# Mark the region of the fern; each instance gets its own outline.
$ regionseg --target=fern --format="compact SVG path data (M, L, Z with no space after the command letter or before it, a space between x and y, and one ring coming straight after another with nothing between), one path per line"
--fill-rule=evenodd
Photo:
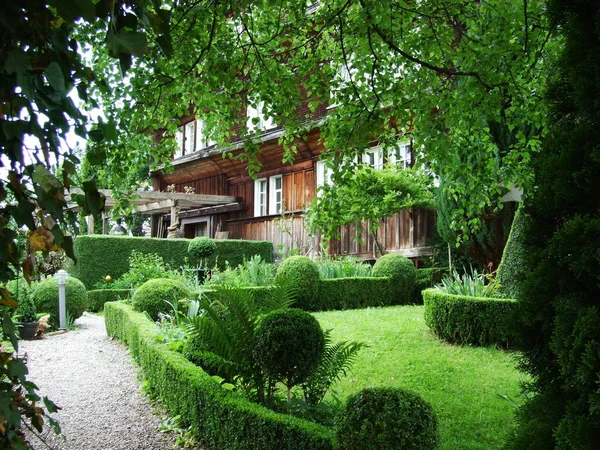
M237 385L243 389L249 397L256 395L258 402L264 403L271 389L271 384L254 358L253 351L254 336L260 318L269 311L288 308L294 301L295 292L284 285L274 286L274 294L259 304L249 291L230 286L217 286L217 300L210 301L207 297L202 296L199 301L198 314L186 318L188 332L200 336L204 348L198 352L207 368L215 369L228 382Z
M331 335L331 329L325 332L325 350L320 364L317 368L302 385L304 393L305 401L310 405L314 406L322 402L325 395L333 383L339 380L346 375L355 361L359 351L367 345L363 343L342 341L332 344Z

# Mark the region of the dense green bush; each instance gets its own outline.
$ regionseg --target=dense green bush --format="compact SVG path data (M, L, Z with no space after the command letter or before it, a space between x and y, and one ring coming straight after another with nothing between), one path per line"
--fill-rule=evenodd
M40 282L32 291L32 296L38 312L44 312L51 314L51 324L56 325L59 319L58 288L58 279L51 277ZM87 304L87 291L83 283L79 280L73 277L66 278L65 289L65 298L67 314L74 320L82 316Z
M428 289L423 292L425 311L425 320L430 329L439 337L452 343L481 345L506 344L512 339L510 320L516 306L516 300L510 299L488 298L456 295L444 293L437 289Z
M32 290L30 286L24 278L22 276L7 283L7 288L19 302L18 307L13 314L13 320L21 322L33 322L37 320L35 303L31 297Z
M129 270L115 280L113 276L113 280L107 283L106 279L102 282L96 283L95 289L128 289L135 290L144 283L152 279L160 278L181 279L182 275L166 264L161 256L155 253L143 253L133 250L128 260Z
M86 311L94 312L101 311L103 308L105 303L111 301L115 301L129 298L131 295L131 289L98 289L94 290L88 291L88 299L86 307Z
M192 263L199 263L200 261L210 257L217 251L217 246L214 240L210 238L206 237L196 237L190 241L187 251L191 258Z
M414 265L409 259L402 255L398 254L386 254L377 260L373 268L373 277L390 277L394 290L395 299L393 304L406 304L410 302L415 287L416 279L416 269Z
M339 419L337 430L338 445L340 449L349 450L432 450L437 447L439 439L437 420L434 410L429 404L416 394L395 388L369 388L349 397Z
M319 272L316 264L309 258L305 256L293 256L284 260L278 267L275 282L284 284L288 283L292 286L297 289L297 294L295 306L301 309L308 310L315 310L318 302L319 290Z
M275 380L283 382L289 389L303 382L318 365L323 355L325 344L324 334L317 319L308 312L297 309L285 309L271 312L262 319L256 331L253 350L256 359L267 375Z
M361 308L381 306L388 306L394 304L393 286L388 278L382 277L378 278L372 277L357 277L353 278L327 279L320 281L320 293L313 310L317 311L355 309Z
M135 310L140 312L145 311L156 321L160 312L170 312L174 306L179 309L179 302L183 299L190 299L192 292L183 284L177 280L169 279L154 279L146 282L136 290L132 298L132 303Z
M448 268L425 268L421 269L417 269L415 287L412 298L412 303L417 304L423 304L422 291L440 283L444 275L448 274Z
M93 289L96 283L101 282L106 275L111 275L113 279L117 279L129 270L129 264L128 260L133 250L142 253L155 253L162 257L165 263L177 268L185 265L188 258L187 250L190 243L190 239L167 239L119 236L97 235L77 236L74 240L74 251L78 259L77 263L70 266L68 270L74 276L82 280L88 289ZM260 255L262 259L272 263L273 257L273 246L271 242L261 241L229 240L214 240L218 251L206 261L208 267L216 266L224 269L228 264L235 267L254 255Z
M140 365L151 391L160 398L165 408L173 415L181 415L189 424L194 434L208 448L235 450L259 449L264 450L333 450L334 438L332 431L325 427L300 419L276 413L246 400L241 395L224 389L204 371L187 360L180 354L169 350L155 339L155 325L142 315L133 311L128 305L112 302L105 305L106 325L109 335L117 337L129 346L132 354Z
M511 298L519 299L520 295L520 286L524 279L526 274L527 268L525 264L525 249L523 240L527 223L527 215L522 208L519 208L516 213L509 237L497 272L497 281L500 287L500 292Z
M216 269L212 271L208 283L210 285L227 285L243 287L260 286L269 286L273 284L275 276L275 265L262 259L261 255L255 255L234 268L228 267L223 270Z

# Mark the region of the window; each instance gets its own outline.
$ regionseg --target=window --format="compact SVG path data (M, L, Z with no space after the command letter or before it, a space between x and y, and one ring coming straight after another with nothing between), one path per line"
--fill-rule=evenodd
M274 176L269 178L269 188L270 192L269 199L269 214L273 215L282 213L283 205L282 175Z
M260 101L256 108L250 105L247 106L247 127L250 132L254 131L257 129L260 131L265 131L276 127L272 117L265 117L263 112L264 106L264 102Z
M412 159L411 145L407 142L400 142L395 148L391 150L390 159L391 164L398 165L403 168L407 168L411 167Z
M376 147L366 151L362 156L362 162L370 166L375 169L383 169L383 152L381 147Z
M179 128L176 132L177 149L174 155L174 158L178 158L192 153L201 150L216 144L204 132L205 126L203 120L196 120L187 123Z
M333 171L326 161L317 161L316 168L317 197L321 196L321 192L320 187L326 185L333 185L332 176Z
M215 141L210 139L205 132L205 125L204 121L200 120L196 120L196 135L195 150L197 151L202 150L215 145Z
M267 211L267 178L260 179L256 180L255 181L254 206L254 217L262 216L266 215Z

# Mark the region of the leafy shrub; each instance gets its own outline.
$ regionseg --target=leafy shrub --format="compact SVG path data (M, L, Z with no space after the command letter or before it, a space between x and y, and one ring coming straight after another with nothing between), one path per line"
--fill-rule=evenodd
M235 268L228 267L224 270L214 269L208 282L211 285L215 285L248 286L268 286L273 284L275 276L275 266L272 264L262 259L261 255L254 255L249 260L245 260L242 264Z
M74 238L74 251L78 259L77 263L68 268L70 274L82 280L88 289L93 289L96 283L103 281L105 276L110 274L113 279L117 279L129 270L128 259L134 250L140 253L155 253L162 257L166 264L176 268L185 266L188 258L187 249L190 243L190 239L163 239L155 238L97 235L82 235ZM207 267L214 267L225 268L227 263L233 267L242 264L244 260L258 254L267 262L273 262L273 246L272 242L227 239L229 240L216 240L217 252L207 260Z
M99 289L95 290L88 291L88 300L86 308L87 311L94 312L101 311L103 308L105 303L111 301L116 301L124 299L128 299L131 295L131 289Z
M291 388L303 382L318 365L323 355L325 344L324 334L317 319L308 312L297 309L287 309L271 312L262 319L255 333L254 348L254 354L257 361L268 376L278 381L282 381L288 387L288 401Z
M56 325L59 319L59 308L58 279L51 277L40 282L32 291L32 296L38 312L42 312L49 313L51 317L51 324ZM73 321L82 316L87 303L87 292L85 287L81 281L73 277L68 277L65 283L65 293L66 311Z
M448 273L448 268L425 268L421 269L417 269L415 288L412 299L412 303L417 304L423 304L422 291L426 289L431 288L440 283L444 275Z
M189 255L194 259L198 261L209 257L213 255L216 251L217 247L214 240L210 238L206 237L197 237L192 239L188 246L187 250Z
M372 274L372 266L359 258L356 257L326 258L320 258L316 261L321 279L333 279L357 277L370 277Z
M471 267L470 272L466 271L461 276L455 268L451 274L443 277L440 285L435 286L438 290L450 294L475 297L500 297L498 285L493 278L478 273L477 270Z
M138 362L151 389L161 400L166 409L173 415L180 415L189 421L193 434L199 437L207 448L225 448L231 450L259 449L264 450L333 450L334 438L332 431L325 427L287 415L279 414L250 402L238 393L225 390L211 377L200 368L187 361L181 354L169 350L155 340L156 326L141 314L132 311L131 307L120 302L110 302L105 307L107 333L120 339L129 346L133 356Z
M295 306L301 309L308 310L315 310L315 306L318 300L319 290L319 272L316 264L309 258L305 256L293 256L284 260L277 269L277 273L275 279L277 283L289 283L297 289L298 293Z
M171 310L173 306L178 309L179 300L191 298L192 292L178 280L160 278L147 281L136 290L132 298L132 304L135 310L141 312L145 311L156 321L159 313Z
M425 310L425 322L437 336L452 343L481 345L506 344L512 337L510 321L516 307L516 301L512 299L489 298L455 295L442 292L436 288L423 291Z
M415 286L416 280L416 269L414 265L409 259L402 255L398 254L386 254L377 260L373 268L373 277L388 277L391 279L396 299L395 304L405 304L409 302Z
M7 288L19 302L18 307L13 314L13 318L15 321L26 322L33 322L37 320L35 304L31 297L31 293L32 289L25 279L21 275L17 278L7 283Z
M369 388L349 397L339 419L337 434L339 448L346 450L432 450L437 447L439 439L437 419L434 411L429 404L416 394L396 388Z
M179 279L180 275L166 264L161 256L155 253L141 253L133 250L130 257L128 258L129 270L120 277L112 282L102 282L95 284L98 289L136 289L149 280L161 278Z

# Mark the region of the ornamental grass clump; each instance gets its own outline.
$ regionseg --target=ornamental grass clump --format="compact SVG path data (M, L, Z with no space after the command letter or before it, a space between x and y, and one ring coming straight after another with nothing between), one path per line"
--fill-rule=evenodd
M445 293L473 297L501 297L498 285L492 276L483 274L479 274L477 270L471 267L469 271L464 270L463 276L454 268L450 274L443 277L440 284L436 285L436 288Z
M336 432L339 448L346 450L432 450L437 448L439 437L437 417L432 407L418 395L398 388L368 388L349 397L339 418Z

